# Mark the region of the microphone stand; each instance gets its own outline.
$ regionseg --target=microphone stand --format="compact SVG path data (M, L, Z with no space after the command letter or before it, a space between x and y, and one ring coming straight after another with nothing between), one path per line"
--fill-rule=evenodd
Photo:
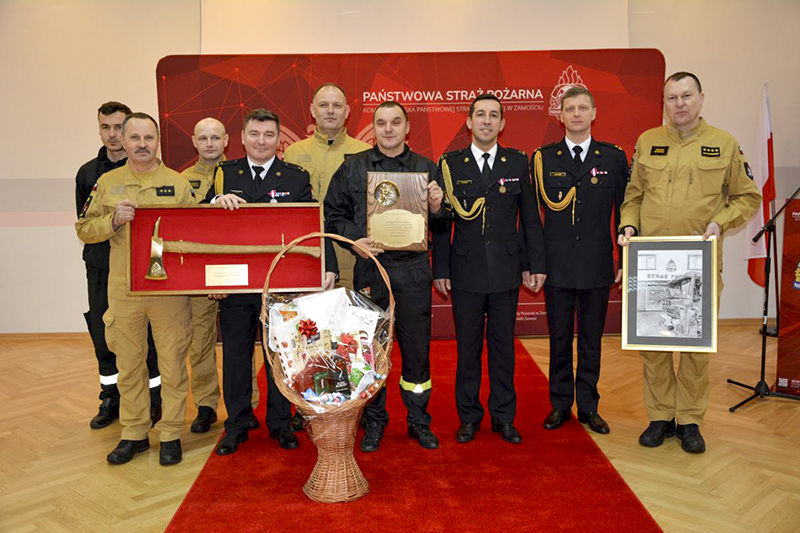
M765 272L766 276L763 303L763 319L761 331L762 341L761 358L760 379L754 387L727 378L728 383L753 391L749 397L729 408L729 412L733 412L756 398L763 398L769 396L774 396L796 400L800 400L800 396L772 391L765 380L765 368L768 332L767 327L769 300L769 286L771 270L771 244L775 229L775 221L788 205L800 192L799 187L786 202L753 238L753 242L757 242L766 232L767 236L767 255L765 263Z

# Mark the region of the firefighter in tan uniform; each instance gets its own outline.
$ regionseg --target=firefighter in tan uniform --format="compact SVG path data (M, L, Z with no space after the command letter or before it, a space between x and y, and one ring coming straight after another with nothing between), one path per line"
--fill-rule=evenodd
M708 125L700 116L704 97L699 80L692 73L678 72L667 79L664 88L664 106L670 123L644 132L638 139L631 165L631 175L621 212L619 244L625 246L628 238L635 235L656 236L702 235L706 239L713 235L719 239L718 290L722 289L722 233L746 222L761 203L761 197L752 179L752 174L736 140L726 132ZM709 403L708 353L681 352L677 375L673 370L673 353L641 351L644 367L644 402L650 425L639 438L640 445L652 447L661 446L665 437L678 436L685 452L702 453L705 449L705 442L699 430Z
M371 148L369 144L353 138L348 135L345 122L349 115L350 109L343 89L334 83L325 83L315 90L310 107L311 116L315 119L316 126L313 136L293 144L285 150L284 161L302 166L309 172L312 190L317 201L323 202L333 175L342 163L346 155L362 152ZM336 245L335 249L339 270L339 284L353 289L353 271L355 260L354 255Z
M219 380L216 355L218 302L205 296L191 296L190 300L192 316L192 340L189 347L188 357L191 369L191 390L198 413L190 428L193 433L206 433L217 419L216 411L220 397ZM196 125L191 141L198 153L198 161L181 173L189 182L194 190L195 200L199 202L205 198L213 183L213 177L217 163L226 160L224 151L228 144L229 137L223 124L216 119L209 117L200 120ZM253 357L252 406L253 410L257 407L259 399L255 361ZM255 429L260 425L254 415L251 420L251 429Z
M191 186L187 180L168 168L156 158L159 140L157 122L144 112L127 115L122 125L123 145L129 157L127 164L105 174L98 180L84 207L76 226L79 238L88 244L110 239L109 307L103 318L108 346L116 353L119 376L121 441L107 457L108 463L119 464L130 461L135 454L149 449L148 433L150 429L148 377L146 362L147 350L147 324L151 325L159 357L158 365L162 376L162 395L163 417L156 425L161 443L160 461L162 465L179 463L182 458L180 436L184 425L186 396L188 384L185 359L191 333L191 317L188 296L127 296L126 291L126 223L134 219L136 206L146 204L187 204L194 203Z

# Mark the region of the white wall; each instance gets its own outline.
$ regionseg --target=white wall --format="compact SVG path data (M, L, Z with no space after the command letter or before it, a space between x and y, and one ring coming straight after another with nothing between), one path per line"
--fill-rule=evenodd
M657 47L665 54L668 70L694 70L702 79L706 95L705 117L713 124L734 133L746 152L752 152L761 83L771 81L779 196L794 189L800 181L800 153L792 150L800 120L800 100L790 94L800 81L800 63L796 60L800 3L795 0L671 0L593 0L498 0L489 7L479 0L381 2L362 0L269 2L206 0L140 0L136 2L26 0L1 0L0 9L0 67L0 115L6 128L0 128L0 184L5 192L0 199L0 290L6 301L0 316L0 332L85 331L82 314L86 309L84 270L74 229L74 175L79 165L95 156L100 145L96 128L96 109L103 101L117 99L140 111L157 114L155 67L161 57L172 54L221 53L306 53L561 49L619 47ZM760 290L746 278L740 231L725 242L726 273L721 316L750 317L760 315Z
M796 92L800 82L800 62L797 55L800 50L800 2L795 0L677 0L629 0L630 47L657 47L665 55L667 75L677 71L691 71L700 78L705 96L703 115L710 124L728 131L736 137L746 155L755 153L756 129L763 83L768 80L770 86L777 194L779 200L788 196L800 185L800 151L796 148L799 140L800 102ZM720 318L740 318L761 316L763 289L753 283L747 275L747 263L743 260L744 228L737 228L724 237L724 286L720 308ZM774 316L775 295L771 290L771 316ZM781 252L782 223L778 235L779 254Z

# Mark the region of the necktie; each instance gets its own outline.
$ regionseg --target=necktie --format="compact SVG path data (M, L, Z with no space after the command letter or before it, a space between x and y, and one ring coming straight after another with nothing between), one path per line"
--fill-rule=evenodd
M490 154L485 152L482 156L484 160L482 170L482 177L484 189L488 187L491 181L490 173L491 175L491 169L489 165Z
M262 194L263 185L265 180L260 176L264 171L264 167L258 166L252 166L253 170L255 174L254 178L255 184L255 189L258 194Z
M577 145L573 147L574 157L574 161L577 169L581 168L582 162L580 155L583 150L581 146Z

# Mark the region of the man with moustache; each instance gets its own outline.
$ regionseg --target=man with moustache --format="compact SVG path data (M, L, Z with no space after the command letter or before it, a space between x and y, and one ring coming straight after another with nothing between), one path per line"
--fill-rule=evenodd
M536 180L538 198L544 213L544 232L547 272L544 288L549 331L550 354L549 387L552 410L544 422L545 429L557 429L570 418L573 402L578 406L578 419L596 433L605 434L610 432L609 426L598 413L599 394L597 387L600 371L601 343L609 297L610 286L621 279L622 270L614 270L613 251L620 210L628 175L628 167L625 153L615 145L593 139L590 126L597 115L593 95L585 87L573 86L562 97L560 119L565 128L565 137L559 142L539 147L531 159L531 168ZM576 309L578 314L577 374L573 377L573 352L574 320Z
M514 332L519 287L523 279L528 288L538 291L544 282L545 266L541 228L528 171L527 157L524 152L499 146L498 138L505 125L501 102L493 94L482 94L471 103L466 123L473 136L470 147L442 155L440 165L446 189L445 205L452 215L455 226L451 244L449 227L444 239L437 239L434 244L434 283L439 292L446 294L451 290L457 342L456 405L461 424L456 434L456 442L463 443L473 441L485 412L480 403L481 359L485 328L487 341L490 384L488 406L491 417L491 427L506 443L521 443L521 436L513 424L516 409Z
M105 339L105 329L102 317L108 307L109 241L84 245L83 258L86 268L89 309L84 315L90 334L98 362L101 389L100 396L101 404L97 413L90 422L91 429L100 429L106 427L119 417L119 393L117 385L118 373L115 354L109 349ZM98 110L99 133L103 144L95 158L81 166L76 176L76 210L79 217L94 186L100 176L109 171L125 165L127 158L122 142L122 122L131 111L129 107L119 102L111 101L102 104ZM150 374L151 402L151 417L154 425L160 417L160 377L158 371L156 353L151 334L148 334L149 349L148 354L148 369Z
M312 190L316 198L320 201L324 200L333 174L341 164L346 156L370 149L370 145L349 136L345 124L350 112L344 89L333 83L325 83L316 89L313 95L310 111L316 125L313 136L288 146L284 155L284 160L304 167L310 174ZM353 277L354 256L340 247L335 247L339 271L339 284L352 289Z
M431 297L431 274L428 252L382 251L367 234L367 173L371 171L398 172L424 172L428 174L428 204L431 230L435 232L442 216L446 216L441 207L442 194L436 165L429 159L410 150L405 141L410 129L406 110L397 102L387 101L376 107L373 117L376 144L372 149L347 157L332 178L324 203L327 232L339 234L362 245L378 258L389 277L395 299L395 326L402 359L401 396L407 409L408 435L424 448L435 449L440 444L430 428L431 417L427 410L431 389L430 366ZM354 272L354 288L366 295L379 306L386 308L389 302L388 290L374 263L359 250L351 249L351 253L357 254ZM389 419L386 407L386 390L385 386L364 409L362 424L366 430L360 445L362 451L373 452L377 450Z
M122 144L129 157L126 164L101 176L84 206L76 227L79 238L88 244L110 240L109 279L108 287L109 307L104 317L108 347L116 353L119 373L121 440L107 458L108 463L120 464L130 461L136 454L149 449L148 433L151 427L146 359L147 355L147 324L151 325L159 354L158 362L162 377L163 417L156 425L161 443L159 459L161 465L177 464L182 460L180 437L184 424L186 396L188 383L185 364L186 353L191 335L189 299L185 296L129 296L126 291L126 269L128 249L126 245L127 223L134 219L139 204L158 205L190 204L194 202L191 185L177 173L169 169L156 157L159 143L158 125L152 117L143 113L131 113L122 121Z
M678 72L667 78L662 92L668 124L644 132L638 139L631 165L631 175L621 210L618 243L625 247L632 235L659 236L702 235L705 240L714 234L718 239L718 282L717 307L722 286L722 233L745 223L761 205L761 198L746 160L737 142L728 132L709 126L700 115L704 97L699 79L690 72ZM650 425L639 437L640 446L659 447L666 438L677 435L685 453L703 453L707 447L699 430L709 403L708 353L681 352L677 374L674 369L672 352L640 351L644 367L644 402Z
M313 202L308 172L301 167L280 160L276 155L280 133L279 116L265 109L255 109L245 117L241 139L246 151L246 158L218 163L214 179L214 187L209 190L206 199L231 211L246 203ZM247 441L251 412L252 358L261 307L261 297L257 294L239 294L235 295L214 295L220 302L220 323L223 340L223 393L228 416L225 425L226 434L217 446L216 454L228 455L237 451L239 445ZM266 422L271 438L276 439L282 448L291 449L299 447L297 439L289 428L291 414L290 403L276 387L264 352L265 367L267 374L267 409ZM335 258L330 243L326 243L326 275L323 289L332 288L336 276Z

